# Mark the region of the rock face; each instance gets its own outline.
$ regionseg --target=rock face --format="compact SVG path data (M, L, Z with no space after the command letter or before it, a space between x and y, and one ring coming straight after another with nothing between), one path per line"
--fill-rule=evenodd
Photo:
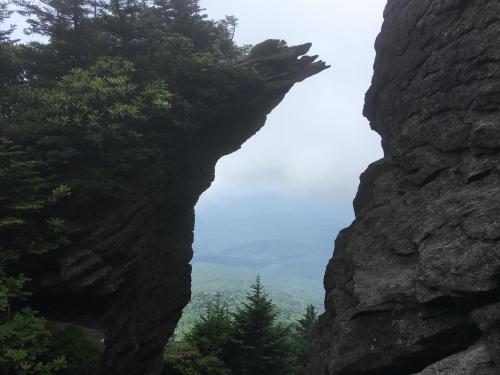
M316 334L312 362L307 373L311 375L430 374L450 375L475 374L500 374L500 63L500 2L493 0L389 0L382 31L376 43L377 55L372 86L366 97L365 114L371 122L371 127L381 135L385 157L370 166L364 174L354 204L356 219L337 239L333 258L328 266L325 278L326 310Z
M200 127L197 134L186 136L186 132L173 130L165 140L165 155L158 163L141 172L127 187L127 199L106 209L104 215L97 216L79 232L73 235L75 246L63 255L52 259L36 259L30 275L33 279L33 306L51 320L76 323L105 332L105 353L100 375L155 375L161 372L163 347L173 331L190 296L192 244L194 223L194 207L201 193L207 189L213 180L216 162L223 156L236 150L264 125L268 113L277 106L294 84L326 69L325 63L305 55L312 45L307 44L296 47L276 46L272 58L266 55L240 64L263 71L264 81L261 91L246 93L244 102L230 103L218 114L216 123Z

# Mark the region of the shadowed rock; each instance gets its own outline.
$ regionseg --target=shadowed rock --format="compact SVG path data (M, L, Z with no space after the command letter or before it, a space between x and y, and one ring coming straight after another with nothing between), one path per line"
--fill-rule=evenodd
M243 82L253 89L245 91L237 98L228 98L209 123L200 123L188 131L174 127L163 129L162 156L128 182L119 201L95 209L96 214L75 215L71 220L74 231L70 234L73 246L63 254L50 254L22 262L23 267L27 267L32 278L33 306L53 321L76 323L105 332L105 353L100 375L155 375L161 372L164 347L190 298L191 266L194 219L194 207L201 193L206 190L214 179L215 166L220 157L235 151L264 125L267 116L281 101L294 84L327 68L324 63L314 63L315 58L300 58L309 48L280 46L275 52L280 55L279 62L270 67L265 54L256 60L246 62L245 67L261 70L261 76L241 74L248 81L251 76L258 82ZM92 207L91 201L86 207Z
M500 2L493 0L474 1L452 0L390 0L385 11L385 23L376 44L377 54L372 85L366 97L365 113L373 129L381 135L385 155L383 159L371 165L363 175L354 205L357 220L337 237L334 256L325 272L326 312L322 317L315 338L312 362L307 373L313 375L419 374L423 375L500 374L500 346L498 305L500 298L500 60Z

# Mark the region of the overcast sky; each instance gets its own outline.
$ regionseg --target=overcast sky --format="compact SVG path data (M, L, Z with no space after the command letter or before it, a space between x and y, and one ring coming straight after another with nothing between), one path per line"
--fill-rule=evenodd
M369 164L382 156L379 136L371 130L362 115L364 95L370 84L374 57L374 42L382 23L382 16L385 0L201 0L202 4L210 18L217 19L223 18L226 14L234 15L240 20L235 40L241 44L256 44L268 38L285 39L290 45L313 42L312 53L331 64L332 68L295 86L278 108L271 114L265 127L237 152L222 159L216 168L216 180L201 202L228 195L242 197L249 195L276 193L330 201L352 201L356 191L360 174Z

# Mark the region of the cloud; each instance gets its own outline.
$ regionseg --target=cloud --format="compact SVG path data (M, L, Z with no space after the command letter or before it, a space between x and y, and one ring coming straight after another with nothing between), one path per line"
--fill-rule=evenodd
M281 105L271 114L265 128L246 143L242 149L220 161L216 170L216 180L208 194L248 194L262 192L293 194L314 198L319 197L330 200L352 200L356 191L360 174L369 164L382 156L379 136L371 131L366 120L362 116L364 95L370 84L374 54L374 41L380 29L385 0L358 0L350 2L335 0L229 0L203 0L202 4L211 18L220 19L226 14L232 14L239 18L240 24L237 35L237 42L255 44L268 38L282 38L293 44L311 41L313 45L313 52L331 64L333 68L296 86Z

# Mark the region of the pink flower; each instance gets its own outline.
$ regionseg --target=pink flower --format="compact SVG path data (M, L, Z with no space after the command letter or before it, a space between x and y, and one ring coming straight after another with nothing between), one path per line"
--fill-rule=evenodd
M190 352L181 352L180 355L182 359L186 359L192 357L192 353Z

